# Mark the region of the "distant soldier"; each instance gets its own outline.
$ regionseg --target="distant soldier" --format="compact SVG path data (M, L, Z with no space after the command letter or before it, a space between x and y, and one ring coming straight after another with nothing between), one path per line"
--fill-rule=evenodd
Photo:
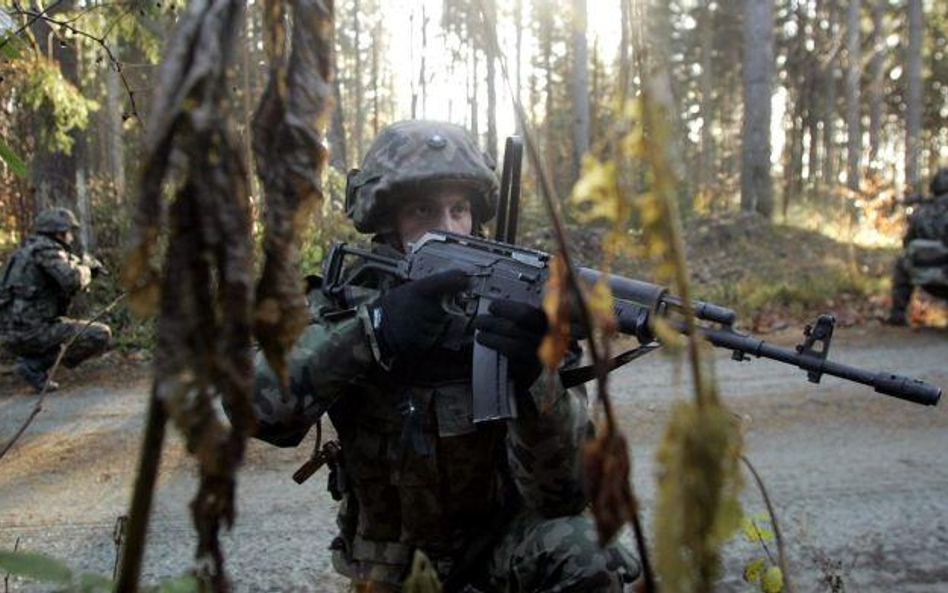
M62 345L81 333L64 354L62 361L67 367L73 367L87 359L101 354L108 349L111 339L110 327L101 323L88 323L65 317L73 296L79 291L86 289L102 269L101 263L89 256L79 257L72 252L75 231L80 227L74 214L66 208L53 208L41 212L35 220L34 232L12 256L0 274L0 346L17 357L16 373L38 391L42 389ZM48 390L58 386L51 381Z
M941 168L930 182L931 199L922 201L920 207L908 218L908 229L903 239L904 251L896 261L892 279L892 305L886 322L893 325L906 325L908 321L906 313L914 288L919 287L939 298L948 298L948 168Z

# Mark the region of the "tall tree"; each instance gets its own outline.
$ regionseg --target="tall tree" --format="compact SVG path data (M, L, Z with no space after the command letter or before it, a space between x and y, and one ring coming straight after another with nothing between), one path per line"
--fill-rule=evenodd
M571 83L573 128L572 133L572 161L571 182L579 178L582 157L589 150L590 124L589 78L588 63L588 51L586 31L587 25L587 5L586 0L572 0L572 23L573 69Z
M496 57L494 49L494 44L487 39L487 35L492 35L494 31L482 31L481 44L484 49L486 64L487 116L487 130L486 151L493 160L497 161L498 136L497 129L496 70ZM485 7L487 14L486 22L496 29L497 19L496 0L485 0Z
M860 13L861 5L860 0L850 0L848 6L846 44L847 52L846 77L847 159L847 188L858 192L860 183L860 167L862 148L861 127L860 123L861 107L860 81L861 77L861 42L860 38L861 22Z
M904 176L906 185L913 191L919 191L919 148L922 108L921 100L922 68L922 44L924 32L922 0L908 0L908 47L906 57L906 71L905 76L906 82L905 113L906 127Z
M869 39L869 46L872 52L869 63L869 82L868 88L869 98L869 128L868 132L869 152L869 166L876 168L879 149L883 112L884 71L883 67L885 52L885 32L883 28L883 17L885 0L871 0L870 12L872 24Z
M54 146L48 140L51 135L49 131L56 125L52 102L44 101L33 120L36 143L31 169L34 213L52 206L62 206L77 210L76 180L77 168L76 156L72 146L67 148ZM72 85L77 85L78 79L76 40L59 37L62 33L51 28L45 19L35 19L31 27L40 53L50 57L58 66L63 78ZM74 0L67 0L46 11L51 18L73 9ZM70 133L70 144L74 145L77 134Z
M743 67L744 101L744 116L742 130L741 191L741 208L745 211L755 211L769 218L773 211L773 195L770 172L771 141L770 136L772 75L773 61L773 0L745 0Z

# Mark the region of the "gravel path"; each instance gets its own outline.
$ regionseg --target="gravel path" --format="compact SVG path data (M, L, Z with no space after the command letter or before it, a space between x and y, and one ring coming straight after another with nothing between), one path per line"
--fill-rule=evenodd
M927 408L872 393L869 389L827 377L820 386L806 382L804 372L768 361L734 362L718 355L716 369L722 398L748 425L746 453L763 477L783 525L794 579L800 591L830 590L827 579L841 579L848 591L948 591L948 416L944 406ZM53 555L81 569L110 575L116 555L112 535L116 518L126 512L138 456L149 385L145 369L127 365L114 368L103 365L89 377L65 378L64 389L48 397L46 406L13 451L0 461L0 548L20 547ZM335 504L324 491L321 475L298 487L289 476L309 454L309 443L297 450L282 450L253 442L239 483L239 516L235 529L224 537L229 570L239 591L341 591L345 584L332 572L326 547L334 535ZM690 392L686 374L663 355L655 354L617 372L611 384L621 423L631 439L635 485L649 525L654 498L654 453L673 400ZM187 506L196 486L194 466L173 434L165 447L144 572L148 581L182 573L190 566L194 540ZM870 327L840 330L830 357L845 363L900 372L948 387L948 334L943 330L908 330ZM0 442L6 439L28 414L36 397L14 389L7 377L0 384ZM761 552L739 538L727 547L721 590L751 591L741 579L742 567ZM744 495L745 509L752 514L765 510L758 492L749 486ZM10 590L33 590L36 586L11 582Z

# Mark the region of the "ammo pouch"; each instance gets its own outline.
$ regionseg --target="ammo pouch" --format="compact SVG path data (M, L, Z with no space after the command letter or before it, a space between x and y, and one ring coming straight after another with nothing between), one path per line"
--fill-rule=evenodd
M910 263L909 272L912 284L918 286L943 286L948 287L948 246L939 240L921 239L916 239L910 242L907 249L908 259Z

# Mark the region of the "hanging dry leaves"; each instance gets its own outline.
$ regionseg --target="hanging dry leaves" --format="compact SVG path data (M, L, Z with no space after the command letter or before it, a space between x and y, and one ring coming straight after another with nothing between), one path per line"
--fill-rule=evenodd
M569 272L561 256L557 255L553 257L550 263L550 270L544 291L543 308L547 316L549 328L538 350L538 357L547 369L554 370L559 366L569 346L570 340L571 308L571 301L568 281L566 276Z
M628 447L625 437L619 432L607 429L603 434L585 444L583 451L584 489L591 504L599 538L600 545L604 546L611 542L617 533L635 514L636 508L630 485L631 464L628 455Z
M188 450L198 458L201 474L199 490L191 506L198 537L197 554L204 577L217 590L228 589L217 535L222 524L230 527L234 518L234 479L253 420L249 399L252 388L250 316L252 300L252 241L246 172L239 148L228 127L224 106L227 91L226 70L245 4L236 0L214 0L192 3L172 37L162 68L147 140L148 151L142 181L135 242L128 258L126 284L140 307L149 308L160 293L153 394L185 436ZM173 174L182 178L170 210L168 243L159 292L152 260L159 234L165 183ZM217 396L233 411L233 425L220 421L214 401Z
M738 497L742 484L739 466L742 439L737 418L713 398L701 405L691 402L677 404L673 410L658 453L660 467L658 501L655 517L656 527L656 559L659 574L663 576L663 587L672 592L712 591L720 570L720 548L740 526L742 514Z
M147 151L132 246L126 261L125 284L138 311L148 311L159 305L153 396L183 434L189 451L197 458L201 472L199 490L190 508L198 534L197 556L202 577L217 591L228 589L218 537L221 526L230 526L235 518L235 478L254 419L249 400L253 384L251 334L253 323L253 244L246 168L228 123L226 76L246 3L238 0L195 0L179 20L162 64L146 142ZM262 170L266 186L283 192L268 211L268 261L286 255L279 245L292 243L303 214L293 205L315 200L321 163L325 160L316 131L327 102L332 18L331 9L320 1L301 1L294 5L294 56L290 61L288 77L279 79L280 92L264 101L259 120L268 127L270 156ZM273 270L271 265L263 278L276 286L262 289L265 310L287 306L292 317L301 289L289 290L288 270ZM169 214L166 255L160 275L154 260L167 208ZM218 417L217 397L230 412L230 424ZM273 326L278 339L287 337L279 314ZM162 199L171 184L175 195L169 208Z
M268 84L253 122L254 138L253 144L259 176L266 195L264 252L265 263L257 289L254 329L266 358L286 388L287 382L285 359L295 339L308 321L308 313L298 266L299 258L298 242L301 232L316 210L323 195L320 179L327 157L320 133L332 105L331 72L332 28L332 3L318 0L296 0L292 2L292 50L287 59L286 35L282 35L284 4L279 0L269 0L266 5L269 33L267 48L271 63Z

